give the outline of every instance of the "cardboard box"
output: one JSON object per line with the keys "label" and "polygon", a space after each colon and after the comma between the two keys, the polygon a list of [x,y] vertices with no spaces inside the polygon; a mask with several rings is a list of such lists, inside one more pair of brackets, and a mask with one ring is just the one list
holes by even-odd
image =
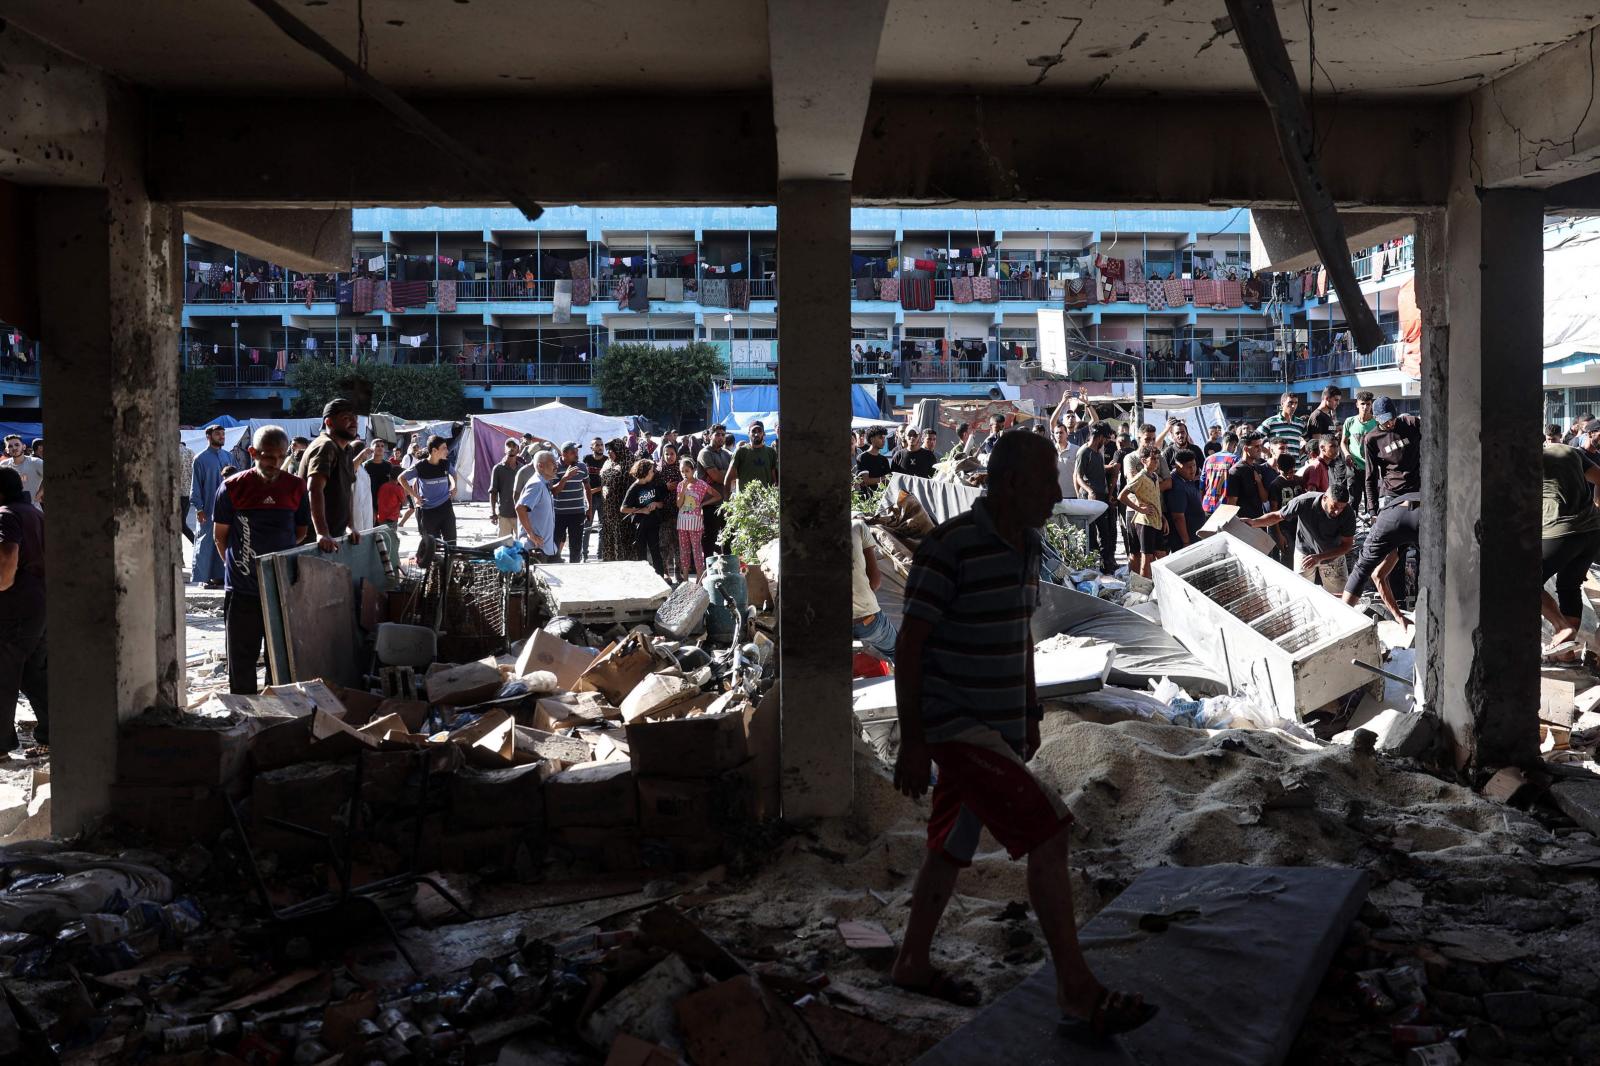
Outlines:
{"label": "cardboard box", "polygon": [[161,726],[135,725],[125,730],[119,739],[116,778],[124,784],[195,785],[215,786],[230,783],[242,773],[250,739],[260,726],[255,718],[245,718],[230,726],[212,727],[195,725]]}
{"label": "cardboard box", "polygon": [[451,824],[471,828],[517,825],[540,825],[544,819],[544,783],[555,771],[553,764],[542,760],[522,766],[490,770],[465,767],[450,777],[449,800],[452,813]]}
{"label": "cardboard box", "polygon": [[306,763],[258,774],[252,785],[252,821],[256,827],[267,827],[269,818],[276,818],[322,832],[333,832],[336,817],[351,799],[354,767],[339,763]]}
{"label": "cardboard box", "polygon": [[620,720],[620,711],[599,694],[592,692],[578,692],[538,698],[531,716],[531,727],[544,732],[551,733],[586,722],[608,719]]}
{"label": "cardboard box", "polygon": [[611,704],[619,706],[636,686],[658,666],[653,650],[653,639],[648,627],[638,627],[622,640],[608,645],[582,673],[576,685],[577,691],[593,691],[602,694]]}
{"label": "cardboard box", "polygon": [[[641,776],[674,777],[711,777],[742,764],[751,758],[750,729],[756,715],[755,707],[745,702],[732,711],[637,719],[627,725],[626,730],[634,770]],[[698,700],[684,707],[669,710],[705,710]],[[732,705],[719,699],[710,705],[713,709],[719,704]]]}
{"label": "cardboard box", "polygon": [[428,702],[457,706],[465,706],[491,699],[498,693],[503,684],[501,672],[494,659],[490,658],[457,665],[435,672],[430,670],[425,683]]}
{"label": "cardboard box", "polygon": [[436,734],[429,741],[455,744],[463,749],[469,763],[488,769],[507,767],[515,763],[515,721],[503,710],[497,708],[484,714],[475,721],[452,732]]}
{"label": "cardboard box", "polygon": [[312,715],[296,717],[268,718],[260,719],[260,729],[249,741],[250,764],[257,773],[313,759],[311,743]]}
{"label": "cardboard box", "polygon": [[523,676],[534,671],[546,671],[554,674],[562,690],[572,690],[582,674],[597,658],[592,652],[574,645],[550,633],[539,629],[529,637],[515,664],[516,675]]}
{"label": "cardboard box", "polygon": [[421,731],[428,717],[429,705],[426,701],[395,698],[389,698],[381,701],[373,711],[372,718],[379,718],[397,714],[405,723],[408,730],[414,733]]}
{"label": "cardboard box", "polygon": [[548,761],[553,767],[555,772],[577,765],[593,761],[593,747],[585,738],[564,736],[528,727],[518,726],[515,732],[516,751],[519,760],[526,757]]}
{"label": "cardboard box", "polygon": [[629,763],[617,761],[576,766],[550,777],[545,783],[546,824],[553,829],[576,827],[605,828],[636,825],[638,815],[638,804],[633,771]]}
{"label": "cardboard box", "polygon": [[638,683],[619,706],[619,711],[624,722],[631,722],[637,719],[663,710],[675,704],[695,697],[700,691],[697,685],[680,676],[652,672]]}
{"label": "cardboard box", "polygon": [[203,786],[171,786],[116,783],[111,786],[111,820],[133,827],[164,843],[181,844],[212,841],[231,825],[223,794],[214,788]]}
{"label": "cardboard box", "polygon": [[732,824],[757,821],[758,796],[753,758],[741,766],[709,778],[637,777],[640,830],[646,836],[694,836],[713,833]]}

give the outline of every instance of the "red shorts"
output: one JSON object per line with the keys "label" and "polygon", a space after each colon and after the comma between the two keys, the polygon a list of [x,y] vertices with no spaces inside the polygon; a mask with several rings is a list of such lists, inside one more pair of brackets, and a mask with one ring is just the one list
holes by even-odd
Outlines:
{"label": "red shorts", "polygon": [[977,845],[979,828],[987,828],[1014,860],[1051,839],[1074,819],[1057,793],[1040,782],[1015,753],[997,737],[993,747],[957,742],[928,744],[929,753],[938,770],[928,827],[928,850],[941,850],[960,867],[969,866]]}

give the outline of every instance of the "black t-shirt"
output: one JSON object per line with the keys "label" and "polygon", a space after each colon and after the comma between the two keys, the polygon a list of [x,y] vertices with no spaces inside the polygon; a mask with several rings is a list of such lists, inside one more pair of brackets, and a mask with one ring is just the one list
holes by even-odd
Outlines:
{"label": "black t-shirt", "polygon": [[1412,415],[1399,415],[1390,430],[1375,429],[1369,432],[1362,443],[1369,486],[1375,481],[1383,496],[1399,496],[1420,492],[1420,446],[1421,442],[1420,419]]}
{"label": "black t-shirt", "polygon": [[926,478],[933,477],[936,459],[933,452],[923,447],[915,451],[902,448],[895,451],[891,465],[893,471]]}
{"label": "black t-shirt", "polygon": [[[643,508],[665,499],[666,485],[658,478],[653,478],[649,483],[633,482],[623,497],[622,506],[632,508]],[[661,511],[657,510],[648,514],[627,516],[641,523],[658,523],[661,518]]]}
{"label": "black t-shirt", "polygon": [[600,474],[606,460],[604,455],[596,456],[591,454],[584,456],[583,460],[589,471],[589,488],[597,490],[602,488]]}
{"label": "black t-shirt", "polygon": [[1321,503],[1324,493],[1314,492],[1298,496],[1282,509],[1284,516],[1297,520],[1295,531],[1296,544],[1302,554],[1313,555],[1335,550],[1343,537],[1354,537],[1356,532],[1356,516],[1354,507],[1348,507],[1337,517],[1328,515]]}
{"label": "black t-shirt", "polygon": [[878,477],[887,477],[891,471],[890,460],[874,451],[864,451],[858,454],[855,465],[856,471],[867,476]]}
{"label": "black t-shirt", "polygon": [[[1225,495],[1228,499],[1236,497],[1240,517],[1255,518],[1265,513],[1265,505],[1270,496],[1272,486],[1266,483],[1269,470],[1261,466],[1242,460],[1235,464],[1228,475]],[[1267,495],[1262,494],[1265,487]]]}
{"label": "black t-shirt", "polygon": [[1331,414],[1319,406],[1308,418],[1306,432],[1306,437],[1336,435],[1342,427],[1342,420],[1338,419],[1336,414]]}
{"label": "black t-shirt", "polygon": [[20,499],[0,509],[0,544],[17,545],[19,555],[13,587],[0,593],[0,619],[8,622],[42,617],[45,613],[45,582],[44,575],[43,514],[31,501],[29,494],[23,493]]}
{"label": "black t-shirt", "polygon": [[364,464],[364,468],[369,474],[371,488],[374,493],[384,484],[398,476],[399,470],[386,460],[371,460]]}

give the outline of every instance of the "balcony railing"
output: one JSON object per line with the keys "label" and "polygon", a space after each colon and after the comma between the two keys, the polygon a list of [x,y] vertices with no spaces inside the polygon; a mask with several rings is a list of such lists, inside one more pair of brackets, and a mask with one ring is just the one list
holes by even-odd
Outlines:
{"label": "balcony railing", "polygon": [[575,363],[546,363],[469,364],[456,366],[464,384],[474,386],[558,385],[585,386],[592,382],[593,364],[587,362]]}
{"label": "balcony railing", "polygon": [[1378,346],[1371,353],[1347,352],[1332,353],[1294,361],[1293,376],[1296,380],[1307,380],[1347,374],[1395,368],[1399,366],[1400,345],[1397,341]]}
{"label": "balcony railing", "polygon": [[1374,259],[1380,250],[1386,251],[1385,275],[1414,269],[1415,261],[1415,236],[1409,236],[1402,239],[1401,244],[1384,248],[1375,247],[1364,249],[1351,257],[1351,263],[1358,280],[1363,281],[1371,280]]}
{"label": "balcony railing", "polygon": [[28,382],[37,383],[40,379],[39,364],[35,361],[23,363],[8,361],[0,364],[0,380],[16,382]]}

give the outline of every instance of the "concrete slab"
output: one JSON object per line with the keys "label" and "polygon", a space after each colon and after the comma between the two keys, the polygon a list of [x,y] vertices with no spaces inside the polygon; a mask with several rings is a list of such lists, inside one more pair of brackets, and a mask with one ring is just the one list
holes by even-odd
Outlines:
{"label": "concrete slab", "polygon": [[624,622],[653,619],[654,613],[671,592],[670,587],[647,562],[613,562],[544,567],[539,570],[539,579],[547,589],[557,613],[588,622]]}
{"label": "concrete slab", "polygon": [[960,1066],[979,1061],[1088,1066],[1141,1062],[1183,1063],[1187,1066],[1273,1066],[1284,1061],[1312,998],[1342,938],[1366,896],[1369,881],[1363,871],[1337,868],[1260,868],[1220,865],[1194,868],[1165,867],[1148,870],[1079,932],[1089,963],[1106,986],[1142,992],[1162,1010],[1149,1025],[1112,1041],[1096,1042],[1058,1034],[1054,969],[1048,964],[918,1060],[919,1066]]}
{"label": "concrete slab", "polygon": [[1588,831],[1600,837],[1600,778],[1593,781],[1562,781],[1552,787],[1551,796],[1561,810]]}

